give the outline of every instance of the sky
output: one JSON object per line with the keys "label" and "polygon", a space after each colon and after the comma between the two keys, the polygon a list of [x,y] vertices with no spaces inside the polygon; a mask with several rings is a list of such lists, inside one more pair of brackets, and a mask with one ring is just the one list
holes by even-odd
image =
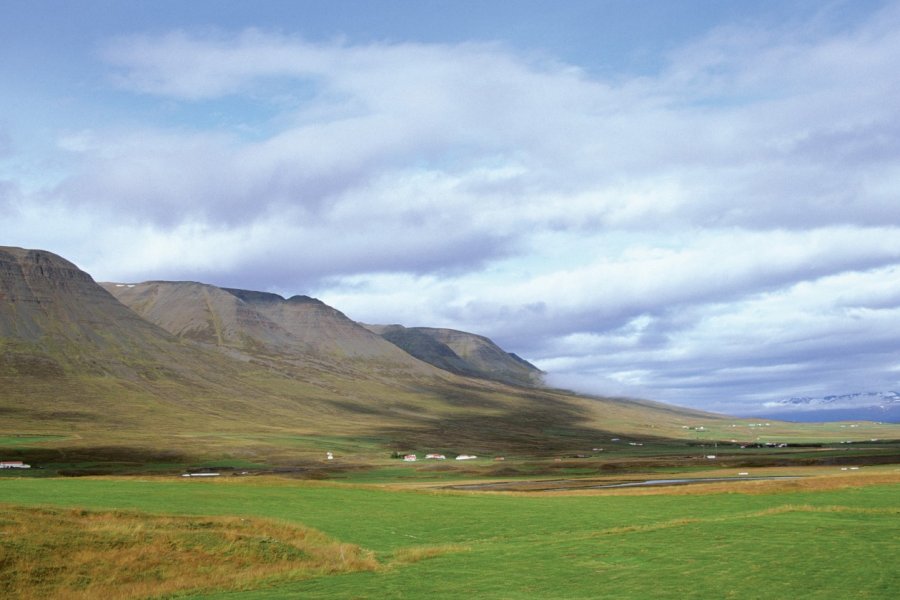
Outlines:
{"label": "sky", "polygon": [[900,378],[900,2],[889,0],[568,0],[440,0],[222,1],[3,0],[0,14],[0,244],[49,250],[71,260],[99,281],[190,280],[224,286],[319,297],[357,321],[456,328],[485,335],[548,372],[548,383],[591,393],[636,397],[740,414],[784,398],[897,389]]}

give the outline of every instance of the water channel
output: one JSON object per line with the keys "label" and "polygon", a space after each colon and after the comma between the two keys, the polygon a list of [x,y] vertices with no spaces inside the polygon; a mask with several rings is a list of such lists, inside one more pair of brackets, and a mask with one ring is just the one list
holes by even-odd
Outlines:
{"label": "water channel", "polygon": [[590,480],[580,480],[576,479],[564,480],[497,482],[446,486],[445,489],[472,491],[507,491],[530,492],[565,491],[662,486],[673,486],[710,483],[797,479],[799,476],[741,476],[737,477],[710,477],[611,481],[598,482]]}

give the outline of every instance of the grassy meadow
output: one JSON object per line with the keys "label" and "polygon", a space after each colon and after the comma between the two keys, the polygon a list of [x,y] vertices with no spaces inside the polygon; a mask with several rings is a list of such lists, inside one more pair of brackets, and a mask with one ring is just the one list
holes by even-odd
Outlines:
{"label": "grassy meadow", "polygon": [[[7,595],[24,598],[76,598],[95,588],[110,598],[180,597],[195,598],[763,598],[894,598],[900,586],[900,574],[893,560],[900,546],[900,466],[892,465],[849,471],[819,467],[792,470],[800,479],[621,490],[534,493],[467,493],[388,483],[377,485],[300,481],[272,477],[203,479],[161,478],[7,478],[0,482],[0,558]],[[105,567],[104,548],[138,553],[137,539],[185,554],[170,565],[155,566],[139,555],[112,572]],[[291,550],[273,556],[270,545]],[[304,539],[311,539],[313,548],[299,546]],[[151,582],[139,573],[155,572]],[[84,568],[94,560],[98,569]]]}
{"label": "grassy meadow", "polygon": [[[10,429],[0,433],[0,459],[29,461],[33,470],[0,470],[0,597],[20,599],[145,598],[498,598],[765,598],[776,596],[819,599],[895,598],[900,582],[892,557],[900,550],[900,438],[899,425],[867,423],[794,424],[684,415],[671,423],[649,421],[638,428],[638,413],[627,406],[609,415],[608,429],[557,430],[541,433],[566,438],[556,449],[535,452],[544,436],[508,447],[502,435],[479,447],[462,436],[456,444],[434,445],[433,435],[351,435],[283,428],[184,429],[173,432],[93,427]],[[740,477],[741,472],[757,477],[788,476],[796,478],[647,488],[592,489],[598,485],[668,478]],[[408,452],[474,452],[478,460],[404,462],[392,456]],[[182,478],[191,469],[221,472],[217,478]],[[505,491],[461,491],[484,483],[502,483]],[[626,433],[609,433],[621,425]]]}
{"label": "grassy meadow", "polygon": [[[857,455],[861,464],[900,462],[900,425],[887,423],[758,423],[752,420],[723,417],[703,418],[682,415],[666,423],[663,413],[636,411],[633,406],[608,401],[617,409],[606,413],[607,421],[575,430],[542,430],[534,424],[535,435],[515,431],[507,441],[504,428],[485,421],[462,436],[443,437],[432,429],[384,431],[390,427],[335,433],[325,428],[315,431],[286,422],[278,427],[215,421],[201,423],[185,419],[172,431],[164,423],[148,422],[144,427],[112,426],[93,419],[74,427],[35,421],[20,427],[14,412],[0,430],[0,460],[21,460],[39,467],[27,476],[178,474],[187,469],[214,466],[257,473],[289,470],[312,477],[354,482],[389,481],[395,476],[405,479],[441,479],[462,476],[504,477],[588,474],[603,471],[710,468],[704,456],[715,453],[718,465],[753,468],[784,464],[851,463]],[[399,465],[391,454],[439,452],[451,457],[461,453],[510,459],[502,463],[477,462],[451,468],[435,464]],[[336,460],[325,462],[326,452],[333,452]],[[0,478],[22,474],[0,472]]]}

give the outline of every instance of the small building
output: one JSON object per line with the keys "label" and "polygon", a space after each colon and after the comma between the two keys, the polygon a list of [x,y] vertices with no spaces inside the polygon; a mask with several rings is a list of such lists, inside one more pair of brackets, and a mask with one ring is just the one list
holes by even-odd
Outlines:
{"label": "small building", "polygon": [[432,453],[428,453],[430,454],[426,454],[425,458],[431,460],[445,460],[446,456],[442,454]]}
{"label": "small building", "polygon": [[21,461],[0,461],[0,469],[29,469],[32,467],[28,464],[26,464]]}
{"label": "small building", "polygon": [[477,458],[478,457],[474,455],[462,454],[461,454],[456,457],[456,460],[472,460]]}
{"label": "small building", "polygon": [[408,454],[403,456],[403,461],[406,462],[413,462],[417,461],[417,456],[414,454]]}

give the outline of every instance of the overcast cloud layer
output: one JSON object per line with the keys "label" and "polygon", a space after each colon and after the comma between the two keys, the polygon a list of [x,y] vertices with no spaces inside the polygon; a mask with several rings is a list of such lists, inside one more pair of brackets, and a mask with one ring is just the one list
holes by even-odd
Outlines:
{"label": "overcast cloud layer", "polygon": [[601,72],[540,50],[528,52],[501,39],[451,43],[354,41],[350,36],[317,42],[292,32],[267,29],[168,29],[101,37],[88,57],[101,72],[92,89],[109,103],[110,119],[85,118],[42,130],[54,146],[31,147],[12,113],[0,119],[0,208],[4,215],[2,243],[49,249],[71,259],[101,280],[187,279],[282,293],[315,295],[359,321],[452,327],[484,334],[551,373],[550,382],[591,392],[629,395],[741,413],[780,397],[895,389],[900,378],[900,52],[900,5],[886,2],[849,25],[829,18],[827,11],[799,22],[723,22],[658,57],[662,67],[649,73]]}

